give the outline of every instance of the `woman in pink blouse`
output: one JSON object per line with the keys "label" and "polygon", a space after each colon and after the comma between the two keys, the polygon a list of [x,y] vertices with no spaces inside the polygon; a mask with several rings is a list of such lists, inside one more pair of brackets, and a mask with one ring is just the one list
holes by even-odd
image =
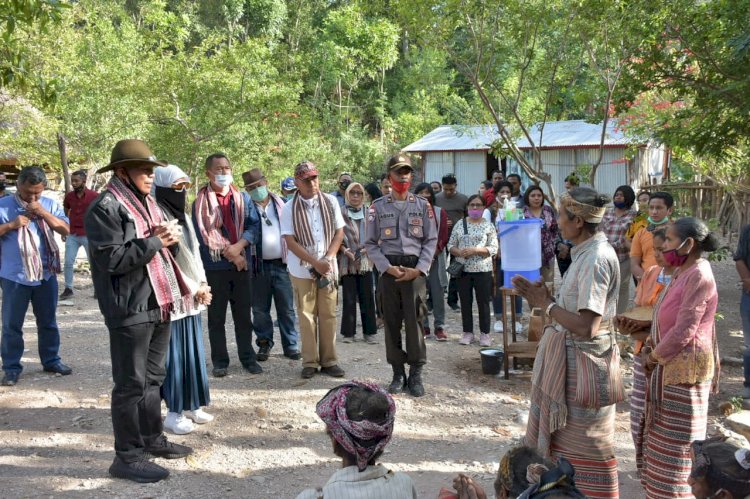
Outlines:
{"label": "woman in pink blouse", "polygon": [[[690,445],[693,440],[705,440],[709,393],[718,379],[718,354],[714,323],[718,297],[715,281],[709,262],[701,257],[703,253],[717,250],[720,246],[716,237],[699,219],[688,217],[678,220],[668,227],[662,253],[666,262],[676,268],[671,281],[656,304],[649,343],[642,351],[644,369],[648,380],[646,399],[646,419],[642,481],[648,497],[690,497],[691,490],[688,480],[691,467]],[[633,331],[649,325],[638,321],[628,321],[627,328]]]}
{"label": "woman in pink blouse", "polygon": [[526,190],[524,197],[524,218],[537,218],[543,220],[542,233],[542,261],[541,274],[544,282],[554,282],[555,247],[555,242],[559,233],[557,219],[555,212],[550,206],[544,204],[544,195],[540,186],[533,185]]}

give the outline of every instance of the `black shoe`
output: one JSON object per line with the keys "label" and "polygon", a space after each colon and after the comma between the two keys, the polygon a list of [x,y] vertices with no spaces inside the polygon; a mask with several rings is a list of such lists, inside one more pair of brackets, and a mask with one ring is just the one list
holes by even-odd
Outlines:
{"label": "black shoe", "polygon": [[304,367],[301,373],[301,377],[304,379],[309,379],[313,377],[316,373],[317,369],[313,367]]}
{"label": "black shoe", "polygon": [[321,368],[321,372],[333,377],[338,377],[336,378],[344,377],[345,374],[344,370],[337,365],[326,367]]}
{"label": "black shoe", "polygon": [[258,348],[257,359],[259,361],[264,361],[268,360],[271,347],[267,344],[263,344]]}
{"label": "black shoe", "polygon": [[108,471],[113,477],[131,480],[140,483],[150,483],[157,482],[166,478],[170,475],[168,470],[148,460],[147,456],[141,456],[138,460],[131,462],[126,462],[116,456]]}
{"label": "black shoe", "polygon": [[171,442],[163,434],[151,445],[146,447],[145,453],[157,458],[172,459],[178,459],[186,457],[194,452],[192,448]]}
{"label": "black shoe", "polygon": [[449,307],[455,312],[460,312],[460,306],[457,304],[449,304]]}
{"label": "black shoe", "polygon": [[396,365],[392,365],[393,373],[393,378],[390,384],[387,389],[390,394],[398,394],[403,392],[407,387],[407,380],[405,370],[403,365],[398,366]]}
{"label": "black shoe", "polygon": [[228,370],[225,366],[225,368],[218,368],[214,367],[212,371],[212,373],[213,377],[217,377],[218,378],[227,376],[228,372]]}
{"label": "black shoe", "polygon": [[283,354],[286,355],[284,356],[292,360],[300,360],[301,358],[301,354],[298,352],[291,352],[287,354]]}
{"label": "black shoe", "polygon": [[71,299],[75,296],[73,290],[69,288],[65,288],[63,292],[59,297],[59,301],[68,300],[66,299]]}
{"label": "black shoe", "polygon": [[58,362],[49,366],[42,367],[45,372],[56,373],[62,375],[69,375],[72,373],[72,369],[68,366],[63,363],[58,361]]}
{"label": "black shoe", "polygon": [[422,367],[421,365],[411,365],[407,383],[410,394],[415,397],[419,397],[424,396],[425,392],[421,377]]}
{"label": "black shoe", "polygon": [[256,362],[250,362],[250,363],[243,365],[244,369],[250,373],[253,374],[259,374],[263,372],[263,370],[261,366]]}
{"label": "black shoe", "polygon": [[18,381],[20,373],[14,372],[5,372],[5,373],[0,384],[3,386],[14,386]]}

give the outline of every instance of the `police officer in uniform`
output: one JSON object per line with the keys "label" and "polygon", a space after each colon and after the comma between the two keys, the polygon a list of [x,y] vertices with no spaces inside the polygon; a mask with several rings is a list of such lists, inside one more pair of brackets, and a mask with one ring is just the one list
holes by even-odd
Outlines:
{"label": "police officer in uniform", "polygon": [[[393,370],[393,379],[388,389],[391,394],[402,393],[407,387],[412,396],[419,397],[425,394],[421,378],[422,367],[426,362],[426,351],[423,335],[423,320],[427,313],[426,300],[426,275],[430,268],[437,242],[437,227],[428,202],[408,191],[412,178],[413,170],[409,158],[403,155],[395,155],[388,162],[388,176],[392,186],[392,193],[374,201],[369,210],[368,216],[367,237],[365,245],[367,253],[381,274],[378,293],[382,306],[385,328],[386,357]],[[405,363],[411,365],[407,381]],[[405,330],[405,342],[401,335],[402,322]],[[401,347],[405,343],[406,351]]]}

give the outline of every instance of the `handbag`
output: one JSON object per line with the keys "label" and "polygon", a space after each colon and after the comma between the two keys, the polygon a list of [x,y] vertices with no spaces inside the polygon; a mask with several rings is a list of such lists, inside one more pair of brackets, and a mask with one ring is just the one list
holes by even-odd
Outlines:
{"label": "handbag", "polygon": [[[452,277],[457,278],[461,277],[463,275],[465,262],[459,262],[457,258],[451,258],[451,262],[447,269],[448,274]],[[464,235],[468,235],[468,228],[466,218],[463,218],[462,221],[463,221]]]}
{"label": "handbag", "polygon": [[625,391],[621,376],[619,347],[614,339],[614,334],[610,332],[611,345],[609,349],[601,354],[595,354],[580,347],[577,342],[573,341],[575,350],[576,368],[576,385],[575,402],[584,407],[599,409],[625,400]]}

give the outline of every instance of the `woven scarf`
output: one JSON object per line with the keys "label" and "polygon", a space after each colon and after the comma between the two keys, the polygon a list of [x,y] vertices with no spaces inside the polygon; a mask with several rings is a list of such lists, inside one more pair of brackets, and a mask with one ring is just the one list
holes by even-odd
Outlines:
{"label": "woven scarf", "polygon": [[[222,231],[224,223],[216,194],[207,183],[198,193],[195,203],[196,221],[203,240],[209,248],[209,254],[212,261],[217,262],[221,260],[223,250],[231,244]],[[241,193],[235,186],[229,185],[230,191],[234,204],[235,215],[233,219],[225,223],[234,223],[237,236],[241,237],[244,230],[244,201]]]}
{"label": "woven scarf", "polygon": [[[25,277],[28,281],[41,281],[44,277],[44,270],[40,251],[34,239],[30,226],[21,226],[18,230],[18,243],[24,271]],[[54,237],[53,231],[42,217],[34,217],[32,221],[36,223],[41,233],[40,237],[43,238],[47,252],[47,268],[51,273],[56,274],[60,272],[60,259],[59,250]],[[14,198],[23,212],[26,212],[28,204],[16,193]]]}
{"label": "woven scarf", "polygon": [[[353,220],[347,212],[344,216],[345,225],[344,228],[344,243],[342,248],[346,248],[355,253],[365,247],[362,237],[366,232],[367,224],[366,218],[359,220]],[[362,274],[372,270],[372,264],[367,255],[361,255],[358,266],[356,260],[351,260],[341,252],[341,271],[342,275]],[[364,207],[360,210],[364,211]]]}
{"label": "woven scarf", "polygon": [[542,457],[549,458],[552,438],[552,434],[565,426],[567,421],[566,382],[567,356],[565,331],[560,331],[548,325],[540,342],[532,376],[532,387],[528,425],[522,444],[536,449]]}
{"label": "woven scarf", "polygon": [[[147,273],[164,321],[169,319],[170,313],[181,314],[189,313],[193,307],[193,296],[183,277],[181,272],[168,248],[164,247],[146,264]],[[135,225],[137,239],[151,237],[153,228],[166,219],[154,199],[149,195],[145,196],[145,206],[131,189],[122,182],[117,176],[113,176],[105,188],[121,203],[133,218]]]}
{"label": "woven scarf", "polygon": [[[293,226],[294,234],[298,242],[309,252],[313,255],[317,242],[313,234],[312,227],[303,198],[296,194],[293,200]],[[324,233],[324,245],[328,248],[333,238],[336,230],[335,225],[335,216],[334,209],[330,200],[320,191],[317,195],[317,208],[320,209]],[[316,208],[315,203],[312,209]]]}
{"label": "woven scarf", "polygon": [[[392,397],[384,390],[376,384],[362,381],[350,381],[331,390],[319,401],[316,407],[316,413],[326,425],[336,441],[349,453],[356,457],[358,470],[362,472],[366,469],[371,458],[385,447],[391,438],[394,424],[396,407]],[[386,421],[381,424],[375,423],[367,420],[355,421],[349,419],[346,409],[347,394],[352,387],[360,387],[383,394],[388,400],[389,409]]]}

